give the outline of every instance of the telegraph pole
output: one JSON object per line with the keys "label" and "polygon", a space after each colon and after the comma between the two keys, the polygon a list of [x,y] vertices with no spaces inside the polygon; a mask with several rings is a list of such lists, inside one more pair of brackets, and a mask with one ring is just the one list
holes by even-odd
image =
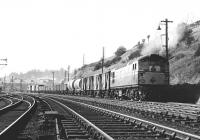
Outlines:
{"label": "telegraph pole", "polygon": [[102,73],[103,75],[103,71],[104,59],[104,48],[103,46],[103,50],[102,54],[103,52],[102,59]]}
{"label": "telegraph pole", "polygon": [[85,55],[83,53],[83,67],[85,64]]}
{"label": "telegraph pole", "polygon": [[20,90],[22,93],[22,79],[20,79]]}
{"label": "telegraph pole", "polygon": [[[7,62],[8,59],[6,58],[4,59],[0,59],[0,61],[5,61],[5,63],[0,63],[0,65],[8,66],[6,65],[8,65]],[[4,86],[3,84],[4,87],[4,91],[6,89],[6,85],[5,80],[6,80],[6,76],[4,76]]]}
{"label": "telegraph pole", "polygon": [[54,76],[55,72],[52,72],[53,76],[53,92],[54,90]]}
{"label": "telegraph pole", "polygon": [[[169,63],[169,59],[168,46],[168,39],[169,41],[168,34],[168,23],[173,23],[173,21],[170,21],[166,18],[167,19],[160,21],[164,23],[165,27],[165,38],[166,36],[165,42],[166,46],[165,44],[166,50],[166,59],[168,64],[168,77],[167,75],[168,79],[168,83],[170,83],[170,68],[169,67],[170,67]],[[159,30],[161,30],[160,25],[158,29]]]}
{"label": "telegraph pole", "polygon": [[4,76],[4,92],[6,89],[6,76]]}
{"label": "telegraph pole", "polygon": [[168,39],[169,41],[168,34],[168,23],[172,23],[174,21],[170,21],[166,18],[167,19],[160,21],[164,23],[165,23],[165,30],[166,34],[165,32],[166,36],[165,34],[166,40],[165,38],[166,43],[166,47],[165,45],[166,49],[166,58],[168,62],[169,60],[168,47]]}
{"label": "telegraph pole", "polygon": [[70,65],[68,65],[68,83],[69,81],[69,77],[70,69]]}
{"label": "telegraph pole", "polygon": [[13,84],[14,80],[13,76],[12,75],[11,82],[11,91],[15,90],[14,89],[14,82]]}
{"label": "telegraph pole", "polygon": [[67,71],[65,69],[64,80],[68,79],[67,78]]}

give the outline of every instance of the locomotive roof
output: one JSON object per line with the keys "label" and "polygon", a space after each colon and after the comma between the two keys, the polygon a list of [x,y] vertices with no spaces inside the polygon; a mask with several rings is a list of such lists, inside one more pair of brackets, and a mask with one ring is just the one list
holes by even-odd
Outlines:
{"label": "locomotive roof", "polygon": [[[163,57],[157,54],[151,54],[149,55],[141,56],[131,60],[129,62],[125,63],[121,63],[120,65],[114,66],[113,67],[113,68],[104,69],[104,73],[109,72],[107,71],[117,70],[126,66],[130,64],[132,64],[132,62],[140,60],[151,60],[156,61],[154,60],[159,60],[163,59],[161,60],[165,61],[167,60]],[[85,77],[83,78],[88,77],[96,75],[102,74],[101,71],[102,70],[97,70],[99,71],[95,71],[88,74],[84,76]]]}
{"label": "locomotive roof", "polygon": [[157,60],[161,60],[166,61],[166,58],[161,56],[157,54],[149,54],[151,55],[146,55],[138,58],[138,60],[155,60],[153,61]]}
{"label": "locomotive roof", "polygon": [[160,60],[166,61],[166,58],[163,57],[157,54],[151,54],[149,55],[141,56],[134,59],[130,61],[124,65],[122,65],[119,67],[113,68],[113,70],[116,70],[126,66],[133,63],[134,61],[145,60],[143,61],[148,60],[153,60],[151,61]]}

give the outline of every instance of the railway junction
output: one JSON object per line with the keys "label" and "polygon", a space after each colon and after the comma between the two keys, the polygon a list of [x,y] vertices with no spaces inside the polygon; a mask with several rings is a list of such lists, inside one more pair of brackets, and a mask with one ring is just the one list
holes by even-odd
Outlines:
{"label": "railway junction", "polygon": [[12,93],[1,95],[0,100],[0,139],[3,140],[11,139],[18,140],[70,140],[74,139],[87,140],[123,140],[142,139],[150,140],[148,139],[171,140],[196,140],[200,139],[200,128],[199,130],[200,122],[200,107],[196,105],[176,103],[167,103],[151,102],[114,100],[98,98],[92,98],[81,96],[61,95],[45,94],[39,93],[41,94],[34,93],[32,94]]}

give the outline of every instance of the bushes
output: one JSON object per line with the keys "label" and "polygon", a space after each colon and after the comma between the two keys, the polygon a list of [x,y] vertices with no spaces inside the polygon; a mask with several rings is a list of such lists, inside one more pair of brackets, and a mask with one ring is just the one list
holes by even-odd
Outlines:
{"label": "bushes", "polygon": [[193,31],[191,29],[185,28],[185,30],[184,30],[182,38],[178,41],[182,42],[186,42],[184,43],[189,46],[192,44],[193,41],[194,43],[195,39],[193,35]]}
{"label": "bushes", "polygon": [[120,56],[116,56],[111,60],[109,60],[105,63],[104,64],[105,67],[108,67],[112,65],[117,63],[117,62],[121,60],[121,57]]}
{"label": "bushes", "polygon": [[177,61],[186,56],[184,55],[186,54],[180,53],[175,56],[175,60]]}
{"label": "bushes", "polygon": [[120,56],[117,56],[115,57],[110,61],[114,64],[122,59],[121,58]]}
{"label": "bushes", "polygon": [[140,50],[138,50],[133,52],[128,56],[129,60],[131,60],[140,56]]}
{"label": "bushes", "polygon": [[127,51],[125,47],[121,46],[120,46],[115,53],[116,56],[121,56],[122,55]]}
{"label": "bushes", "polygon": [[[121,57],[120,56],[116,56],[111,60],[109,60],[104,63],[104,67],[108,67],[112,65],[117,63],[117,62],[121,60]],[[102,61],[100,61],[95,65],[94,70],[95,71],[101,68],[102,66]]]}
{"label": "bushes", "polygon": [[112,60],[109,60],[103,64],[105,65],[103,66],[108,67],[112,65]]}
{"label": "bushes", "polygon": [[101,68],[102,66],[102,61],[100,61],[95,65],[94,70],[95,71]]}
{"label": "bushes", "polygon": [[200,56],[200,44],[198,44],[198,48],[195,53],[194,56],[196,57]]}

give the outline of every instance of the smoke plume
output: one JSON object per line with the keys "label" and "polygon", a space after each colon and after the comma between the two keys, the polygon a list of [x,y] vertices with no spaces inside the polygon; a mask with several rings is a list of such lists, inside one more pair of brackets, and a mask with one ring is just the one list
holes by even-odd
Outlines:
{"label": "smoke plume", "polygon": [[[158,33],[158,32],[154,35],[153,39],[151,38],[149,42],[150,43],[144,43],[144,47],[143,45],[141,52],[141,55],[157,54],[161,54],[160,55],[164,53],[165,53],[166,48],[165,47],[165,34],[164,32],[162,33]],[[177,45],[183,37],[185,32],[187,28],[187,24],[185,23],[181,23],[177,25],[176,28],[172,29],[172,31],[170,30],[168,35],[169,39],[169,49],[176,48]],[[164,30],[164,28],[162,29]]]}

